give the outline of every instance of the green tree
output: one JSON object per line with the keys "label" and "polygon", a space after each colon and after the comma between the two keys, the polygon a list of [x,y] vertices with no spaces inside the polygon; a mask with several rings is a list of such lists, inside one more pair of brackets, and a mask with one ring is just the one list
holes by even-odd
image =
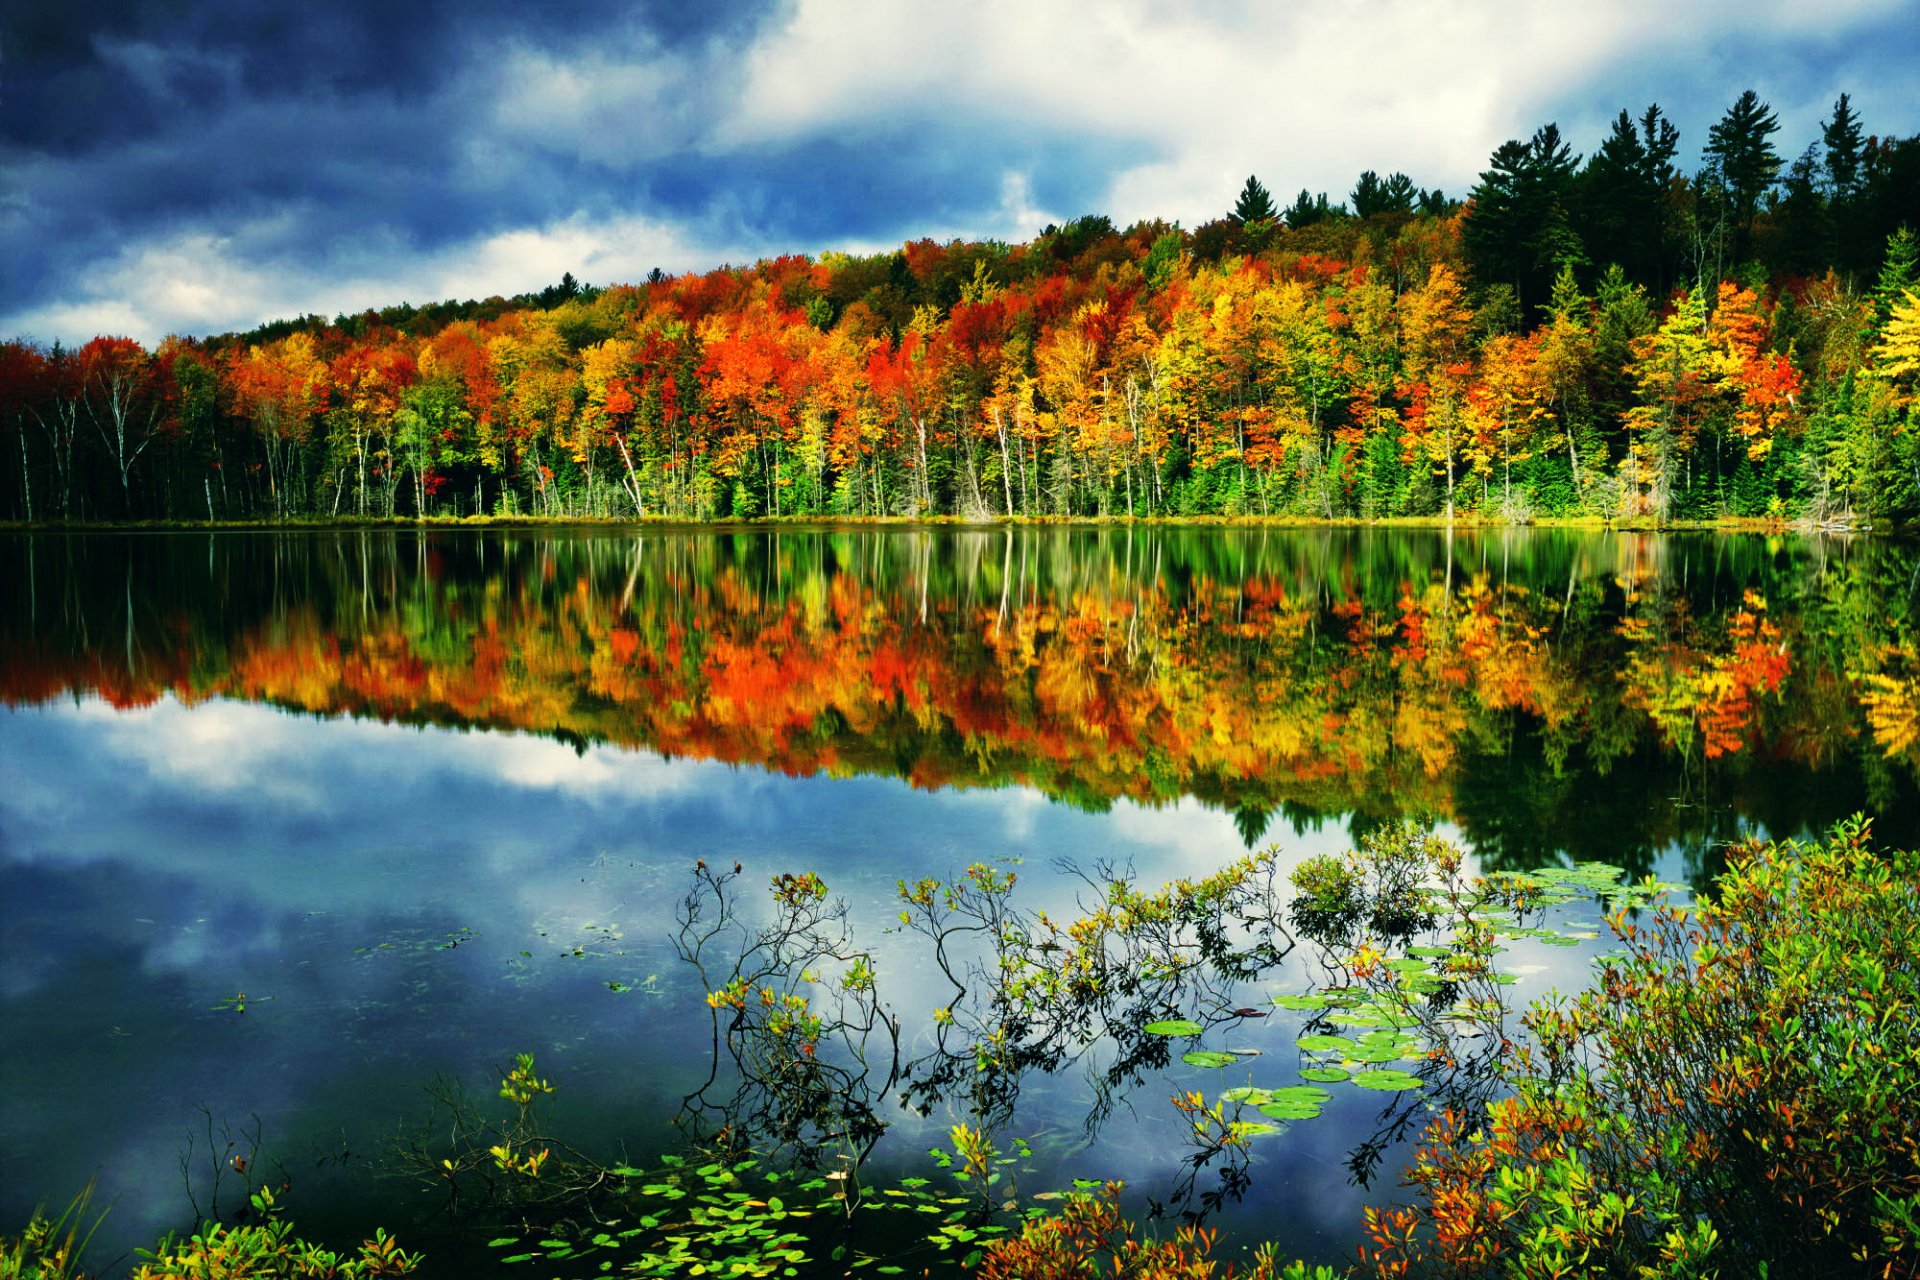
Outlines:
{"label": "green tree", "polygon": [[1472,193],[1463,237],[1476,281],[1482,288],[1502,282],[1511,285],[1525,313],[1547,301],[1553,279],[1563,260],[1584,260],[1583,246],[1569,219],[1577,157],[1562,139],[1556,123],[1541,126],[1529,141],[1509,140],[1495,151]]}
{"label": "green tree", "polygon": [[1361,218],[1383,213],[1411,213],[1420,193],[1408,176],[1400,171],[1383,180],[1374,170],[1367,170],[1361,174],[1349,196],[1354,216]]}
{"label": "green tree", "polygon": [[1736,230],[1735,257],[1744,258],[1750,248],[1753,225],[1763,196],[1772,188],[1781,171],[1781,159],[1770,139],[1780,129],[1776,114],[1750,89],[1743,92],[1711,130],[1704,151],[1716,176],[1724,189],[1727,209]]}
{"label": "green tree", "polygon": [[1669,196],[1674,176],[1673,160],[1680,134],[1654,103],[1636,123],[1623,108],[1608,135],[1580,173],[1576,189],[1579,211],[1576,222],[1595,265],[1618,263],[1632,280],[1658,290],[1664,285],[1670,223]]}
{"label": "green tree", "polygon": [[1272,222],[1278,215],[1270,192],[1256,177],[1250,174],[1229,216],[1229,220],[1238,225],[1260,222]]}

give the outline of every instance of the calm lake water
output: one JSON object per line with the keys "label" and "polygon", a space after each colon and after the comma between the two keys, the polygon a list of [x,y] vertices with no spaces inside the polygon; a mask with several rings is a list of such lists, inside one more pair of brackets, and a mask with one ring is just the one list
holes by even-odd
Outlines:
{"label": "calm lake water", "polygon": [[[1582,533],[1155,529],[679,531],[675,529],[0,536],[0,1169],[0,1225],[95,1181],[108,1216],[95,1263],[192,1220],[195,1203],[236,1202],[236,1153],[281,1182],[296,1221],[321,1233],[388,1224],[433,1250],[442,1275],[476,1266],[445,1233],[444,1196],[396,1175],[396,1153],[456,1085],[487,1106],[518,1052],[555,1084],[551,1129],[594,1157],[643,1163],[718,1135],[774,1147],[793,1099],[768,1090],[758,1046],[719,1036],[708,998],[744,944],[725,934],[691,967],[676,948],[688,895],[712,919],[695,861],[725,877],[749,928],[773,916],[772,876],[817,872],[873,968],[887,1053],[845,1073],[837,1122],[886,1126],[873,1143],[811,1136],[829,1161],[864,1152],[868,1178],[943,1177],[925,1153],[964,1121],[1031,1145],[1017,1169],[1019,1194],[1122,1177],[1140,1208],[1207,1210],[1235,1241],[1278,1238],[1285,1254],[1341,1262],[1359,1239],[1359,1206],[1392,1197],[1407,1138],[1445,1083],[1381,1094],[1332,1084],[1323,1115],[1257,1138],[1242,1161],[1191,1167],[1172,1093],[1296,1085],[1304,1013],[1270,1005],[1325,978],[1306,943],[1233,980],[1156,991],[1162,1006],[1051,1029],[1053,1047],[970,1077],[991,1004],[956,996],[925,935],[899,926],[898,880],[952,879],[977,860],[1017,870],[1017,907],[1068,922],[1091,907],[1100,868],[1128,868],[1141,888],[1211,875],[1251,849],[1279,845],[1279,872],[1403,816],[1457,839],[1481,868],[1520,870],[1590,860],[1699,884],[1741,834],[1803,835],[1865,808],[1886,843],[1920,840],[1920,643],[1912,626],[1920,555],[1904,542]],[[1577,985],[1600,941],[1553,947],[1515,940],[1510,998]],[[1126,1029],[1152,1013],[1205,1021],[1200,1039],[1142,1038]],[[1194,1046],[1261,1052],[1222,1069],[1182,1062]],[[1563,909],[1575,927],[1599,920],[1590,901]]]}

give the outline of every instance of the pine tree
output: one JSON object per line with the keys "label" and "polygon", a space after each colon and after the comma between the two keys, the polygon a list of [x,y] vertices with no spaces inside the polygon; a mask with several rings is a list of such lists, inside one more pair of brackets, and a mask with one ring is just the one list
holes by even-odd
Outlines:
{"label": "pine tree", "polygon": [[1737,232],[1736,255],[1744,258],[1751,240],[1752,229],[1761,199],[1780,176],[1781,159],[1769,138],[1780,129],[1777,117],[1752,89],[1744,91],[1718,123],[1712,127],[1704,150],[1725,189],[1728,210]]}
{"label": "pine tree", "polygon": [[1279,215],[1269,192],[1256,176],[1250,175],[1228,217],[1230,221],[1240,225],[1257,222],[1271,222]]}

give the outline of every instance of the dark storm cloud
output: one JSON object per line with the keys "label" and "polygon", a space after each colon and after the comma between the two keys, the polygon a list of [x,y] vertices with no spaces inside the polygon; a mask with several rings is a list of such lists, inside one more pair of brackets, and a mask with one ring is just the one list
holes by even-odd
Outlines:
{"label": "dark storm cloud", "polygon": [[349,267],[363,265],[369,250],[416,254],[500,228],[536,224],[590,207],[617,203],[625,174],[549,147],[511,145],[489,163],[476,163],[474,147],[500,128],[493,99],[502,70],[532,55],[564,62],[606,47],[637,51],[669,66],[682,56],[730,57],[776,9],[766,4],[562,4],[430,3],[397,14],[384,4],[292,5],[173,3],[17,6],[0,29],[0,167],[0,253],[16,265],[0,282],[0,313],[21,310],[67,287],[74,277],[134,240],[203,231],[248,239],[254,251]]}
{"label": "dark storm cloud", "polygon": [[1028,237],[1044,223],[1088,212],[1201,221],[1222,214],[1250,170],[1284,193],[1306,186],[1339,199],[1361,169],[1399,170],[1460,196],[1500,141],[1555,119],[1578,151],[1592,152],[1616,110],[1660,102],[1684,133],[1682,163],[1691,169],[1713,120],[1749,85],[1779,110],[1787,159],[1809,143],[1838,91],[1850,91],[1869,131],[1905,136],[1916,128],[1909,85],[1920,55],[1909,3],[1829,0],[1817,14],[1790,0],[1702,0],[1679,19],[1663,0],[1558,9],[1523,0],[1461,0],[1438,19],[1427,0],[1358,0],[1341,7],[1115,1],[1099,8],[1005,0],[939,8],[849,0],[643,0],[639,3],[426,0],[414,6],[110,0],[94,4],[14,4],[0,14],[0,334],[78,341],[104,331],[143,338],[247,327],[278,315],[541,288],[568,270],[597,284],[774,253],[882,246],[926,235]]}

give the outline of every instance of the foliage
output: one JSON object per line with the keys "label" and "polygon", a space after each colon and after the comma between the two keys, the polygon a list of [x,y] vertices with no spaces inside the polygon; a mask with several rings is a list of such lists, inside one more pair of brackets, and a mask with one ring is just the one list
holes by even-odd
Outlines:
{"label": "foliage", "polygon": [[[1286,209],[1252,176],[1227,217],[1194,231],[1087,214],[1021,245],[920,240],[874,256],[794,256],[599,290],[568,281],[523,298],[308,319],[147,350],[127,338],[97,338],[76,350],[0,343],[1,517],[60,521],[475,516],[724,519],[848,516],[1432,515],[1441,510],[1518,523],[1542,509],[1598,516],[1808,515],[1883,522],[1920,516],[1920,492],[1887,400],[1856,394],[1873,341],[1841,349],[1824,331],[1872,276],[1910,210],[1920,139],[1867,139],[1845,95],[1777,199],[1776,116],[1749,89],[1708,133],[1706,170],[1690,178],[1674,166],[1680,134],[1656,106],[1619,118],[1585,164],[1552,122],[1495,150],[1463,208],[1401,175],[1363,171],[1346,206],[1304,189]],[[1611,276],[1659,310],[1683,283],[1692,307],[1744,292],[1739,369],[1669,363],[1662,381],[1623,342],[1599,341],[1606,308],[1556,302],[1560,276],[1598,294]],[[1417,356],[1434,271],[1457,285],[1461,340],[1438,362]],[[1685,412],[1668,451],[1649,459],[1645,418]],[[1812,434],[1824,446],[1813,465],[1754,470]],[[1660,501],[1621,511],[1613,485]],[[1577,368],[1564,358],[1580,337],[1595,339]],[[1571,492],[1557,470],[1563,437]],[[1552,323],[1557,352],[1535,341]]]}
{"label": "foliage", "polygon": [[84,1280],[80,1259],[105,1213],[95,1217],[91,1224],[85,1224],[94,1188],[90,1185],[76,1195],[58,1215],[49,1217],[43,1208],[36,1208],[19,1236],[0,1237],[0,1280]]}
{"label": "foliage", "polygon": [[1108,1183],[1094,1193],[1076,1192],[1059,1211],[1024,1223],[1020,1234],[988,1245],[979,1270],[982,1280],[1094,1280],[1098,1277],[1133,1280],[1336,1280],[1331,1268],[1277,1263],[1271,1246],[1264,1247],[1247,1266],[1219,1262],[1211,1257],[1219,1239],[1214,1231],[1190,1224],[1178,1228],[1171,1240],[1142,1239],[1137,1224],[1119,1210],[1120,1185]]}
{"label": "foliage", "polygon": [[1854,820],[1818,843],[1748,843],[1735,853],[1728,876],[1693,909],[1660,904],[1639,921],[1620,911],[1611,918],[1624,952],[1605,959],[1594,987],[1571,1001],[1539,1002],[1525,1019],[1535,1041],[1506,1065],[1515,1093],[1488,1105],[1482,1117],[1449,1108],[1434,1122],[1408,1176],[1420,1197],[1411,1208],[1371,1211],[1369,1265],[1380,1275],[1739,1274],[1889,1275],[1910,1273],[1920,1255],[1913,1214],[1920,1203],[1920,1121],[1913,1081],[1920,1064],[1915,956],[1920,952],[1920,857],[1872,849],[1864,822]]}
{"label": "foliage", "polygon": [[240,1226],[206,1222],[185,1241],[164,1240],[134,1271],[131,1280],[358,1280],[412,1274],[420,1264],[420,1255],[407,1253],[381,1229],[351,1253],[336,1253],[296,1237],[291,1223],[281,1216],[271,1190],[263,1188],[250,1198],[255,1221]]}

